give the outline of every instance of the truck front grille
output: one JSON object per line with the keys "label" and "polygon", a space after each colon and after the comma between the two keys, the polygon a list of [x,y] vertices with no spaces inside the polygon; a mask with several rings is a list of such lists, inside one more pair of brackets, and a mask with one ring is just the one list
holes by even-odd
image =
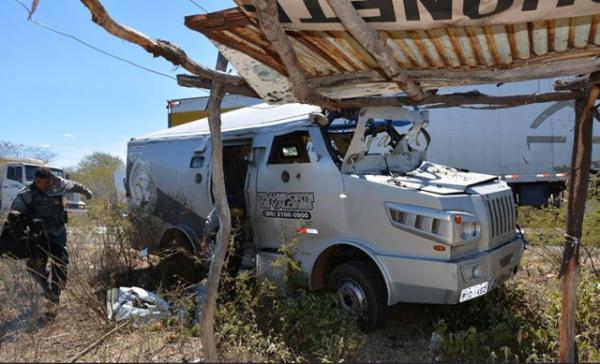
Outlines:
{"label": "truck front grille", "polygon": [[490,231],[490,244],[489,248],[495,247],[511,239],[515,236],[516,216],[515,206],[512,193],[510,190],[494,194],[487,195],[484,199],[488,214]]}

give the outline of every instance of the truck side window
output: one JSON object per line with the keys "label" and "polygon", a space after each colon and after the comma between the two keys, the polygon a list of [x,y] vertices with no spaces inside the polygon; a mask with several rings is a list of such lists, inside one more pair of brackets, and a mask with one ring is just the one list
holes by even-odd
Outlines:
{"label": "truck side window", "polygon": [[296,131],[294,132],[274,137],[269,157],[268,164],[282,164],[305,163],[310,163],[310,158],[308,152],[309,145],[312,144],[308,131]]}
{"label": "truck side window", "polygon": [[22,176],[23,178],[22,172],[22,168],[20,167],[10,166],[8,167],[7,168],[7,179],[16,181],[21,182],[22,182]]}
{"label": "truck side window", "polygon": [[204,165],[204,157],[202,156],[193,156],[190,163],[190,168],[202,168]]}

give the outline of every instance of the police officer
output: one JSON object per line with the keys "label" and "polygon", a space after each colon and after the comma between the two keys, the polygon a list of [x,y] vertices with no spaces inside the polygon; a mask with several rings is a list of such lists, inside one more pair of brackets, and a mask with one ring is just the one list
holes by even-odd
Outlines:
{"label": "police officer", "polygon": [[[53,175],[50,169],[43,167],[36,169],[34,181],[19,192],[12,204],[11,210],[21,214],[30,219],[37,219],[42,220],[47,236],[47,248],[42,246],[35,249],[33,255],[29,260],[27,265],[34,278],[43,287],[45,296],[53,303],[58,304],[61,290],[65,286],[67,278],[68,253],[66,247],[67,239],[66,226],[66,214],[63,204],[63,197],[66,193],[73,192],[83,194],[88,199],[92,198],[92,192],[86,187],[76,182]],[[47,272],[46,267],[49,256],[51,259],[50,272]],[[52,276],[50,284],[47,283],[51,272]]]}

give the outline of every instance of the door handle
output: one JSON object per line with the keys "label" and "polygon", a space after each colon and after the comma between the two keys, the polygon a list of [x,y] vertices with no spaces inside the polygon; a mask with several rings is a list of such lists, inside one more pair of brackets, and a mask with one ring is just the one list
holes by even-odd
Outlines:
{"label": "door handle", "polygon": [[202,173],[197,173],[194,178],[195,182],[198,184],[200,184],[202,182],[203,178],[201,174]]}

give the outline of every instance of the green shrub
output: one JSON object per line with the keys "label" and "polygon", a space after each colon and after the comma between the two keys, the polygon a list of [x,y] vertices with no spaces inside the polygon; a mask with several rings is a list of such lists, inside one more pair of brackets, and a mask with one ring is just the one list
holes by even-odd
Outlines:
{"label": "green shrub", "polygon": [[[432,352],[437,360],[471,362],[514,362],[555,361],[558,356],[559,342],[559,328],[561,305],[561,285],[559,279],[551,283],[548,297],[530,297],[535,294],[522,286],[508,287],[496,290],[481,298],[457,307],[450,307],[443,309],[432,336],[431,345]],[[600,316],[598,312],[600,305],[600,290],[597,282],[589,269],[583,268],[581,272],[578,290],[577,337],[580,361],[595,362],[600,361]],[[529,295],[530,303],[525,300]]]}
{"label": "green shrub", "polygon": [[[530,207],[518,207],[518,223],[525,231],[526,238],[532,245],[562,245],[564,242],[564,231],[566,224],[567,207],[565,203],[559,208],[551,206],[542,208]],[[584,219],[582,239],[585,244],[590,247],[600,247],[600,204],[596,201],[592,200],[587,203],[586,209],[587,209]]]}
{"label": "green shrub", "polygon": [[333,297],[328,294],[315,294],[298,291],[296,297],[288,298],[280,296],[275,286],[269,281],[255,282],[247,272],[241,272],[234,281],[230,289],[220,296],[216,314],[216,337],[223,358],[238,361],[343,361],[351,359],[357,355],[365,337],[358,327],[356,320],[338,308]]}

